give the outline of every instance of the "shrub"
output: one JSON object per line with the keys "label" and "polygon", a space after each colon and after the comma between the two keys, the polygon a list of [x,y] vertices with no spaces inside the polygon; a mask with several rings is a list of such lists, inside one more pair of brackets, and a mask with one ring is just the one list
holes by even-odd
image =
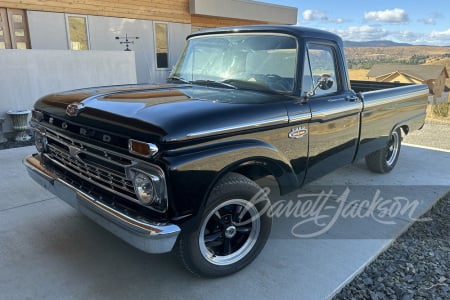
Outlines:
{"label": "shrub", "polygon": [[433,104],[431,105],[432,109],[432,112],[433,116],[440,117],[445,117],[445,118],[449,116],[449,104],[447,103],[441,103],[437,104]]}

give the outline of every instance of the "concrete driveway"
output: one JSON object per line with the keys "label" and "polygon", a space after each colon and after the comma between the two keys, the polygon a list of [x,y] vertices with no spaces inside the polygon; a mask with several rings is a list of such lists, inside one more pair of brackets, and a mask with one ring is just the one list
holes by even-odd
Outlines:
{"label": "concrete driveway", "polygon": [[[41,188],[28,177],[21,161],[24,156],[35,151],[33,147],[18,148],[0,151],[0,290],[2,299],[173,299],[328,299],[358,273],[418,217],[427,210],[450,189],[450,152],[404,146],[397,166],[391,174],[381,175],[369,173],[362,162],[341,169],[279,200],[297,199],[300,195],[315,195],[327,189],[334,189],[334,194],[320,212],[321,222],[306,222],[298,233],[316,233],[331,223],[325,233],[309,238],[303,238],[293,235],[293,227],[300,222],[297,217],[280,216],[275,218],[272,237],[259,257],[249,266],[237,274],[224,278],[209,280],[195,278],[185,271],[172,254],[148,255],[132,248]],[[364,206],[360,212],[374,210],[360,219],[352,208],[358,207],[362,199],[371,199],[380,190],[384,200],[400,198],[418,204],[404,214],[399,213],[383,217],[383,207],[369,208]],[[346,215],[339,211],[339,219],[332,219],[339,207],[332,205],[338,203],[348,186],[351,195],[343,200],[347,206]],[[382,224],[380,218],[388,224]]]}

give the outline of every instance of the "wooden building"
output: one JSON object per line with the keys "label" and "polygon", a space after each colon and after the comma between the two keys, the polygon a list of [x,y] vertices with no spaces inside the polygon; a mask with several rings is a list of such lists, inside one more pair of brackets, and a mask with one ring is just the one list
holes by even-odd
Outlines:
{"label": "wooden building", "polygon": [[448,95],[448,90],[446,83],[449,78],[448,72],[445,66],[441,65],[412,65],[390,64],[375,64],[368,73],[367,76],[374,79],[379,82],[398,82],[403,83],[426,84],[429,86],[430,92],[434,97],[435,100],[442,100],[447,101]]}
{"label": "wooden building", "polygon": [[168,74],[183,48],[186,36],[193,32],[204,28],[226,26],[269,23],[282,24],[297,24],[297,8],[246,0],[78,0],[0,0],[0,49],[44,49],[67,50],[125,50],[124,38],[129,37],[129,48],[136,53],[137,82],[161,82]]}

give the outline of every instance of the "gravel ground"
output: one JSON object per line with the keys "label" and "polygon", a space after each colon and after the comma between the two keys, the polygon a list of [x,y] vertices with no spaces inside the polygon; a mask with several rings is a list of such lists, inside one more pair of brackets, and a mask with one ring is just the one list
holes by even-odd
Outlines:
{"label": "gravel ground", "polygon": [[[416,222],[385,251],[381,254],[370,264],[350,283],[339,292],[333,299],[337,300],[344,299],[370,299],[374,300],[383,299],[399,299],[403,300],[416,299],[450,299],[450,193],[438,201],[431,210],[426,213],[422,218],[432,218],[430,222]],[[450,124],[428,121],[422,130],[413,132],[403,139],[404,143],[450,150]]]}
{"label": "gravel ground", "polygon": [[416,222],[385,251],[337,295],[332,299],[399,299],[403,300],[416,299],[450,299],[450,240],[449,236],[450,218],[450,193],[447,196],[438,201],[431,210],[426,213],[422,218],[431,218],[433,221],[423,222]]}
{"label": "gravel ground", "polygon": [[415,144],[417,145],[438,148],[448,150],[450,150],[450,123],[447,123],[435,121],[429,121],[427,120],[424,126],[421,130],[413,131],[403,139],[403,143]]}

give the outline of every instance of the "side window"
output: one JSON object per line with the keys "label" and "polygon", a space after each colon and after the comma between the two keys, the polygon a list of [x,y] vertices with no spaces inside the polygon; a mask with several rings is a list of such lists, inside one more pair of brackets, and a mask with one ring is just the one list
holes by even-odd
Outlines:
{"label": "side window", "polygon": [[301,88],[302,88],[302,94],[305,95],[309,92],[313,90],[313,80],[311,72],[310,64],[309,62],[308,53],[305,53],[304,63],[303,76]]}
{"label": "side window", "polygon": [[328,75],[334,82],[330,89],[324,90],[317,88],[315,92],[315,95],[319,96],[331,94],[335,93],[340,90],[339,83],[337,75],[338,75],[336,67],[337,66],[335,57],[334,48],[330,46],[325,45],[313,44],[309,44],[307,50],[307,56],[305,59],[305,66],[303,82],[303,91],[310,91],[309,86],[308,80],[315,85],[320,77],[324,75]]}

